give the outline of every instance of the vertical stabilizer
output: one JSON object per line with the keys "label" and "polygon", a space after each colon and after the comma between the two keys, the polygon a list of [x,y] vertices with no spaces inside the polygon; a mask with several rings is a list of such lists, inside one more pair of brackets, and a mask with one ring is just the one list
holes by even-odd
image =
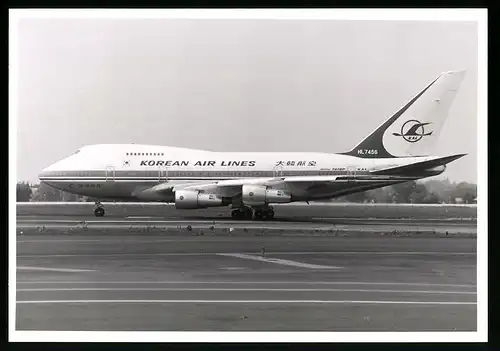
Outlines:
{"label": "vertical stabilizer", "polygon": [[384,158],[397,157],[426,156],[431,154],[433,150],[447,116],[450,107],[465,75],[465,70],[461,71],[452,71],[443,73],[433,81],[403,107],[381,125],[353,149],[343,154],[366,158]]}

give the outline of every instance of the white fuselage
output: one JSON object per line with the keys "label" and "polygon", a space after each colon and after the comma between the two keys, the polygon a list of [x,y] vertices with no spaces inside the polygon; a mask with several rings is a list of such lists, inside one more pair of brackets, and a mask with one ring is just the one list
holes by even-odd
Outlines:
{"label": "white fuselage", "polygon": [[[103,199],[158,201],[172,202],[174,198],[173,191],[149,191],[157,185],[168,186],[202,184],[206,187],[224,180],[248,179],[255,183],[262,179],[272,179],[278,177],[308,177],[325,176],[369,176],[373,171],[433,159],[434,157],[379,158],[369,159],[337,154],[288,152],[259,153],[247,152],[216,152],[150,145],[122,144],[84,146],[76,153],[44,169],[40,176],[41,180],[54,187],[72,193]],[[337,196],[344,194],[346,189],[355,189],[363,190],[392,184],[390,182],[373,184],[365,183],[362,188],[357,184],[332,184],[313,191],[302,188],[294,189],[283,183],[274,188],[285,189],[294,197],[294,201],[304,201]],[[416,179],[441,173],[444,169],[435,171],[407,175]],[[217,187],[213,188],[210,192],[217,192]]]}

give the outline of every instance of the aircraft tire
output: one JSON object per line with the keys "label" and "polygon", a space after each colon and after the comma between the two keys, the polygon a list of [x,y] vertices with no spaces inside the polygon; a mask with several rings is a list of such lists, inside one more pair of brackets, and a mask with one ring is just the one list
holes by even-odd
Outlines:
{"label": "aircraft tire", "polygon": [[262,211],[261,214],[261,219],[265,221],[266,220],[268,219],[268,212],[266,211]]}
{"label": "aircraft tire", "polygon": [[231,215],[232,219],[239,220],[251,219],[253,214],[251,209],[245,209],[236,209],[231,212]]}
{"label": "aircraft tire", "polygon": [[254,219],[257,220],[261,220],[262,218],[262,212],[258,210],[256,210],[254,215]]}
{"label": "aircraft tire", "polygon": [[253,217],[253,212],[251,208],[247,208],[245,211],[245,216],[243,217],[247,220],[251,220]]}
{"label": "aircraft tire", "polygon": [[267,214],[267,219],[273,219],[275,214],[273,209],[268,209]]}
{"label": "aircraft tire", "polygon": [[104,208],[100,207],[99,207],[94,210],[94,213],[97,218],[98,217],[103,217],[105,215],[105,211]]}

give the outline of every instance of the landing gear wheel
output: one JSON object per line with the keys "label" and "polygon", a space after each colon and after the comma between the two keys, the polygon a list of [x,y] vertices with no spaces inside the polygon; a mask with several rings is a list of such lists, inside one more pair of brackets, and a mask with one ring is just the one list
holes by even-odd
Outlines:
{"label": "landing gear wheel", "polygon": [[270,207],[267,211],[267,219],[273,219],[275,214],[273,209],[271,208]]}
{"label": "landing gear wheel", "polygon": [[245,208],[241,209],[236,209],[231,212],[231,216],[233,219],[242,220],[251,220],[253,215],[252,209],[250,208]]}
{"label": "landing gear wheel", "polygon": [[253,212],[251,208],[247,208],[245,211],[245,216],[244,216],[246,220],[252,220],[253,216]]}
{"label": "landing gear wheel", "polygon": [[234,209],[231,213],[232,220],[233,219],[239,219],[240,215],[240,211],[237,209],[235,211]]}
{"label": "landing gear wheel", "polygon": [[99,207],[94,210],[94,213],[96,217],[100,217],[104,216],[105,212],[104,208],[100,207]]}
{"label": "landing gear wheel", "polygon": [[255,214],[254,219],[257,220],[269,220],[274,218],[274,211],[273,209],[269,207],[270,208],[264,209],[255,210]]}

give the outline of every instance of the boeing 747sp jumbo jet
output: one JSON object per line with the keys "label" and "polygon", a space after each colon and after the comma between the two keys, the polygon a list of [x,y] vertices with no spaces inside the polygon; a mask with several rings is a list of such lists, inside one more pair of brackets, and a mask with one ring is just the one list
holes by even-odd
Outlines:
{"label": "boeing 747sp jumbo jet", "polygon": [[230,206],[233,219],[250,219],[265,220],[274,218],[273,204],[329,199],[340,196],[441,174],[449,163],[465,155],[430,156],[466,71],[450,71],[440,75],[380,126],[350,151],[336,154],[288,152],[215,152],[162,146],[127,144],[105,144],[84,146],[72,155],[53,164],[42,171],[39,177],[42,182],[60,190],[99,199],[94,210],[96,216],[103,216],[105,211],[100,201],[174,202],[177,209],[195,209],[222,206]]}

